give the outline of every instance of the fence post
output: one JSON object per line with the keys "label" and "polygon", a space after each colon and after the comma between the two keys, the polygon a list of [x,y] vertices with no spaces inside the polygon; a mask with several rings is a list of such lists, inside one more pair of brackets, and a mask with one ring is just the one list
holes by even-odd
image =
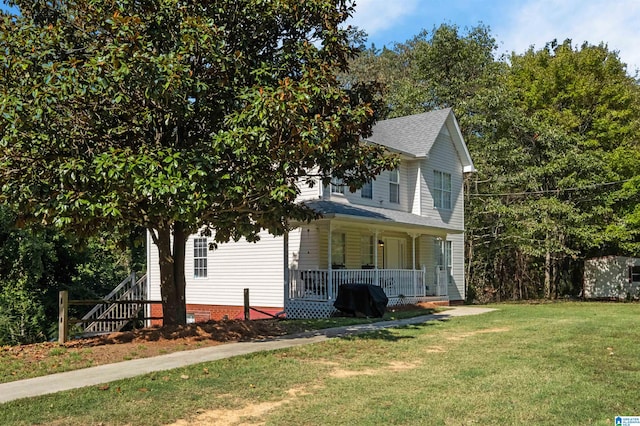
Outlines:
{"label": "fence post", "polygon": [[63,344],[68,340],[68,291],[59,291],[59,324],[58,343]]}
{"label": "fence post", "polygon": [[244,319],[246,320],[250,320],[250,313],[249,294],[249,289],[245,287],[244,292]]}

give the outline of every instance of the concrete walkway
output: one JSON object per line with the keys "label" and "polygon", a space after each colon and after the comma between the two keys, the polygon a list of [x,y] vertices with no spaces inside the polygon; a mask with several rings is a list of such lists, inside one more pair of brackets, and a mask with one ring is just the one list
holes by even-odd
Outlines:
{"label": "concrete walkway", "polygon": [[364,333],[389,328],[423,323],[434,320],[444,320],[455,317],[480,314],[492,311],[495,309],[465,306],[453,308],[439,313],[404,319],[326,329],[265,340],[224,344],[152,357],[115,363],[6,383],[0,385],[0,403],[73,389],[100,384],[150,373],[178,368],[194,364],[212,361],[262,351],[269,351],[325,341],[332,338]]}

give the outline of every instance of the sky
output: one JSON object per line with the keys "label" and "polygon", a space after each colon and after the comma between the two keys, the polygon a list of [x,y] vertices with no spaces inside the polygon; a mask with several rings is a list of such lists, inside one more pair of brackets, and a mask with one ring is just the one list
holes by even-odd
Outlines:
{"label": "sky", "polygon": [[627,71],[631,74],[640,67],[640,0],[421,0],[356,0],[356,11],[350,23],[369,33],[369,42],[380,48],[384,46],[392,47],[394,43],[407,41],[424,29],[431,30],[443,23],[458,25],[462,29],[475,26],[481,23],[491,28],[491,33],[498,43],[498,53],[523,53],[532,45],[537,49],[543,48],[546,43],[556,39],[560,42],[570,38],[574,46],[587,42],[594,45],[604,42],[612,50],[618,51],[622,61],[628,65]]}
{"label": "sky", "polygon": [[[490,27],[499,47],[498,53],[523,53],[532,45],[538,49],[556,38],[560,43],[568,38],[577,46],[586,41],[592,44],[606,43],[610,50],[618,51],[621,59],[626,63],[630,74],[640,68],[640,0],[427,0],[356,0],[356,11],[349,23],[369,33],[369,42],[380,48],[384,46],[392,47],[394,43],[407,41],[424,29],[430,30],[444,23],[457,25],[462,29],[475,26],[481,23]],[[0,9],[5,7],[0,0]]]}

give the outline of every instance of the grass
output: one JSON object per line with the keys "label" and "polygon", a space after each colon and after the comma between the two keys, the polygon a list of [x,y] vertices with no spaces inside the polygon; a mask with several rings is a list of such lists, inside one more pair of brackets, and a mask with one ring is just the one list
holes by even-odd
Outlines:
{"label": "grass", "polygon": [[[29,353],[9,352],[0,347],[0,383],[8,382],[89,367],[95,364],[92,350],[88,348],[77,350],[49,343],[36,345],[35,350],[30,350]],[[386,312],[383,318],[351,318],[339,317],[327,319],[305,320],[286,320],[281,323],[289,334],[326,328],[373,322],[384,320],[399,319],[432,313],[434,309],[421,309],[393,312]],[[131,348],[130,352],[113,361],[125,361],[147,356],[145,352],[145,345],[140,344]],[[203,341],[188,345],[176,343],[172,350],[186,350],[203,347]],[[162,349],[159,354],[168,353],[168,350]]]}
{"label": "grass", "polygon": [[576,303],[556,303],[535,305],[497,305],[498,312],[382,331],[283,350],[233,358],[111,383],[106,387],[94,387],[8,403],[0,411],[0,425],[41,423],[63,425],[106,424],[162,425],[181,419],[215,424],[214,419],[226,418],[246,423],[259,422],[269,425],[377,425],[382,424],[423,425],[504,425],[523,424],[612,425],[615,415],[640,415],[637,386],[640,381],[638,304]]}

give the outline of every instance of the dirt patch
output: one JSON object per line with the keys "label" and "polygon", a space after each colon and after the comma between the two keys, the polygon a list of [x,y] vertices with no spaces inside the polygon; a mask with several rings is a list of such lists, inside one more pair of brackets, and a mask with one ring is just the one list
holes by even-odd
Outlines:
{"label": "dirt patch", "polygon": [[265,423],[262,421],[251,422],[250,418],[260,418],[270,411],[294,400],[299,397],[311,394],[307,390],[301,387],[288,389],[287,393],[289,397],[281,400],[248,405],[238,409],[225,409],[207,410],[199,413],[194,417],[187,420],[179,420],[169,426],[187,426],[230,425],[260,425]]}
{"label": "dirt patch", "polygon": [[331,377],[338,378],[346,378],[365,375],[371,376],[383,373],[389,371],[394,372],[407,371],[418,367],[419,363],[416,362],[412,363],[396,361],[392,361],[386,366],[382,366],[376,369],[351,370],[335,368],[330,374]]}
{"label": "dirt patch", "polygon": [[[262,418],[269,412],[285,404],[292,402],[302,396],[313,395],[306,387],[296,387],[290,389],[286,392],[289,397],[281,400],[254,404],[250,404],[238,409],[226,409],[206,410],[187,420],[182,419],[168,426],[207,426],[213,424],[223,426],[256,426],[265,424]],[[410,370],[419,366],[419,363],[415,362],[411,363],[407,362],[393,361],[386,366],[376,369],[354,370],[349,370],[336,368],[329,375],[334,378],[347,378],[364,375],[368,375],[372,376],[388,371],[396,372]],[[323,385],[316,385],[310,387],[314,390],[322,389]],[[325,363],[333,366],[337,363]]]}
{"label": "dirt patch", "polygon": [[172,327],[148,328],[74,340],[61,345],[57,343],[44,343],[0,348],[2,358],[17,358],[26,364],[42,362],[53,354],[77,360],[82,363],[95,366],[127,360],[148,357],[231,342],[255,340],[286,335],[287,331],[278,320],[223,320]]}
{"label": "dirt patch", "polygon": [[[433,302],[420,302],[415,304],[409,304],[393,306],[387,308],[388,313],[389,312],[413,311],[420,310],[425,310],[432,311],[443,307],[443,305],[439,305]],[[432,312],[424,312],[427,314]]]}
{"label": "dirt patch", "polygon": [[506,327],[500,328],[494,328],[479,330],[473,332],[463,333],[458,333],[454,335],[447,337],[447,340],[452,341],[457,341],[465,339],[469,337],[481,334],[493,333],[497,333],[510,331],[510,329]]}

